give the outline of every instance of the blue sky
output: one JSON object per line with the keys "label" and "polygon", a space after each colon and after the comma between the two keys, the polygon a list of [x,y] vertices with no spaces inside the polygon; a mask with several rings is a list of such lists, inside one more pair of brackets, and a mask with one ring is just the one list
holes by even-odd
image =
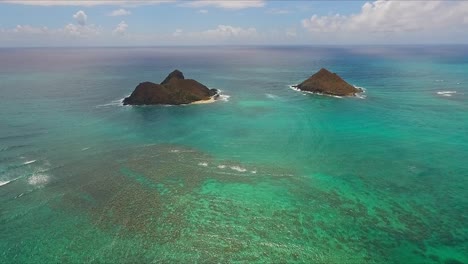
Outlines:
{"label": "blue sky", "polygon": [[411,44],[468,43],[468,1],[388,1],[384,0],[368,1],[272,1],[264,0],[230,1],[203,0],[199,1],[155,0],[0,0],[0,46],[131,46],[180,45],[255,44],[263,45],[300,44],[320,45],[327,44]]}

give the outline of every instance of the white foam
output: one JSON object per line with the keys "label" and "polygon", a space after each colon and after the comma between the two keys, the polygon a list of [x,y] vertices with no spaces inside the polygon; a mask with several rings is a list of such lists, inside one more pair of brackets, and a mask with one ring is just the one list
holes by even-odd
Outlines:
{"label": "white foam", "polygon": [[31,160],[24,162],[23,165],[26,165],[36,162],[36,160]]}
{"label": "white foam", "polygon": [[177,153],[181,151],[177,149],[176,149],[171,149],[170,152],[173,153]]}
{"label": "white foam", "polygon": [[258,171],[254,170],[250,172],[253,174],[256,174],[257,172]]}
{"label": "white foam", "polygon": [[28,178],[28,184],[36,186],[40,186],[44,185],[48,182],[50,178],[48,175],[44,174],[35,174]]}
{"label": "white foam", "polygon": [[219,94],[219,96],[217,100],[224,101],[224,102],[228,102],[230,97],[231,97],[231,96],[223,94]]}
{"label": "white foam", "polygon": [[278,99],[279,97],[279,96],[272,94],[266,93],[268,94],[265,94],[267,98],[274,99]]}
{"label": "white foam", "polygon": [[86,148],[82,148],[81,151],[85,151],[89,149],[89,147],[84,147]]}
{"label": "white foam", "polygon": [[218,165],[217,168],[221,169],[225,169],[226,167],[226,165]]}
{"label": "white foam", "polygon": [[230,168],[233,170],[240,172],[245,172],[248,170],[244,168],[239,166],[231,166]]}
{"label": "white foam", "polygon": [[208,165],[209,164],[205,162],[201,162],[197,164],[200,166],[202,166],[207,167]]}
{"label": "white foam", "polygon": [[[298,85],[289,85],[288,87],[293,90],[304,93],[302,94],[304,95],[311,94],[325,96],[337,98],[343,98],[343,96],[332,95],[320,93],[315,92],[305,91],[301,90],[296,87]],[[367,91],[362,87],[352,85],[356,88],[361,89],[362,89],[362,92],[360,93],[356,93],[354,97],[362,99],[365,99],[366,97],[367,96],[363,94]]]}
{"label": "white foam", "polygon": [[444,82],[444,80],[435,80],[435,82]]}
{"label": "white foam", "polygon": [[123,106],[123,102],[125,98],[130,96],[130,94],[120,99],[111,101],[110,103],[98,105],[97,104],[96,108],[104,107],[115,106]]}
{"label": "white foam", "polygon": [[3,186],[8,184],[13,181],[15,180],[10,180],[8,181],[0,181],[0,186]]}
{"label": "white foam", "polygon": [[438,91],[437,94],[443,96],[449,97],[452,96],[452,95],[458,93],[455,91]]}

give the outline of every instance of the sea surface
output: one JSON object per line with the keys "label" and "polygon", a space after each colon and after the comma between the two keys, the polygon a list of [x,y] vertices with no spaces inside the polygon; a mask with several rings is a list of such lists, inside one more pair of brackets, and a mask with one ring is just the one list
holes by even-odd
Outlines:
{"label": "sea surface", "polygon": [[[0,263],[232,263],[442,263],[447,264],[468,263],[468,46],[345,46],[327,47],[311,46],[279,47],[175,47],[123,48],[0,48]],[[222,90],[223,100],[209,105],[123,107],[120,100],[130,94],[138,83],[145,81],[161,82],[174,68],[210,87]],[[323,67],[337,73],[350,83],[367,91],[359,98],[339,98],[301,93],[290,88]]]}

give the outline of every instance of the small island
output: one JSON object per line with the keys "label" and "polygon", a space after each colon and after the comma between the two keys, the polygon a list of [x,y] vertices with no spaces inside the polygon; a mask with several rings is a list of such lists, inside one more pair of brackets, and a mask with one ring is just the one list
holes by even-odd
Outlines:
{"label": "small island", "polygon": [[292,87],[302,91],[335,96],[356,96],[356,94],[363,92],[363,90],[355,87],[345,81],[339,76],[335,73],[333,73],[324,68],[322,68],[316,73],[300,84]]}
{"label": "small island", "polygon": [[144,82],[139,84],[132,93],[131,95],[123,100],[123,105],[156,105],[160,104],[165,105],[179,105],[195,103],[205,103],[214,102],[219,96],[219,91],[216,89],[210,89],[204,85],[192,79],[186,79],[181,71],[175,70],[167,76],[161,84],[158,84],[150,82]]}

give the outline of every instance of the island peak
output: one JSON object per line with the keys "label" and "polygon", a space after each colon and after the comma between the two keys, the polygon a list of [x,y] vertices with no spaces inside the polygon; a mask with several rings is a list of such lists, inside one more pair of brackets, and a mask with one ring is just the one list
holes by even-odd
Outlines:
{"label": "island peak", "polygon": [[209,88],[195,80],[191,79],[186,79],[181,71],[177,70],[174,70],[159,84],[151,82],[143,82],[138,85],[129,97],[125,98],[123,102],[124,105],[153,105],[157,104],[176,105],[205,102],[210,102],[218,97],[218,90]]}
{"label": "island peak", "polygon": [[343,80],[340,76],[324,68],[322,68],[306,80],[294,87],[302,91],[324,94],[338,96],[354,96],[362,91],[361,89],[357,88]]}

